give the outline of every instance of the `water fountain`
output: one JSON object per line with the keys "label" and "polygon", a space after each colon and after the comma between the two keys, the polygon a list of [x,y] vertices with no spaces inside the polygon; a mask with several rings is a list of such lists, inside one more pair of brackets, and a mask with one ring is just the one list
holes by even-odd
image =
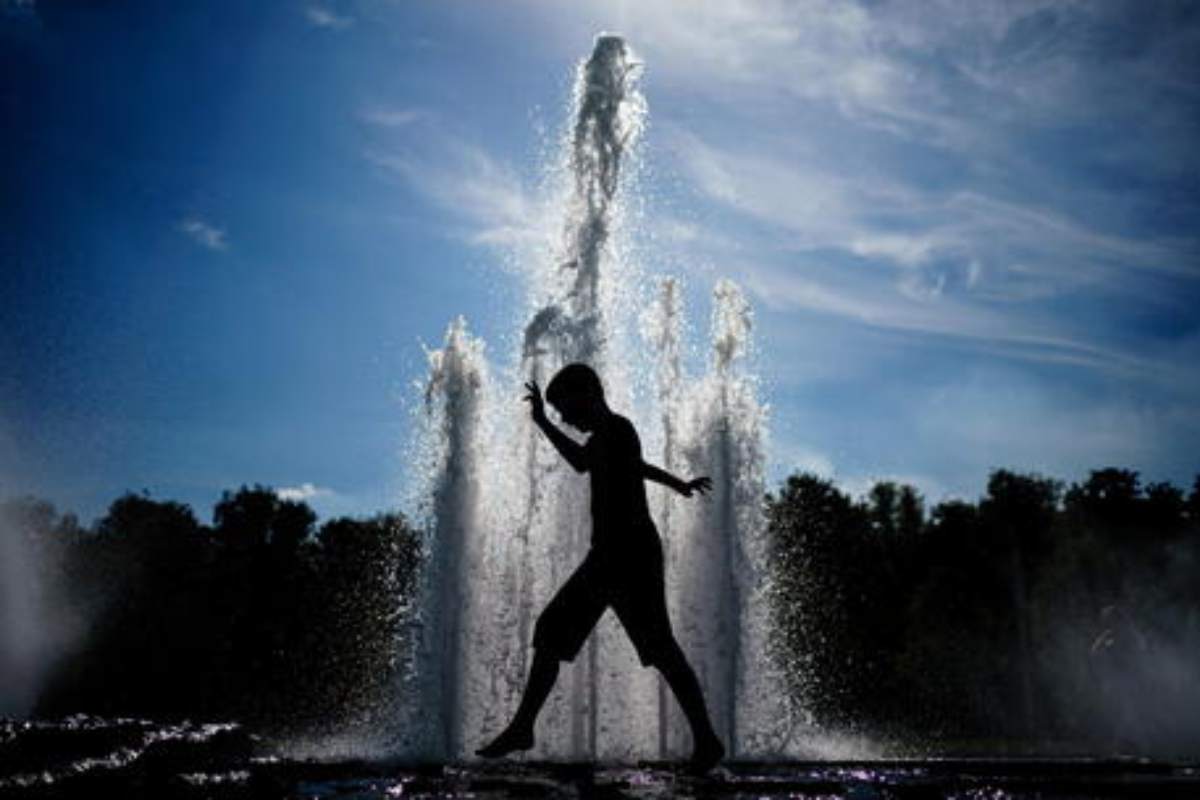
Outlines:
{"label": "water fountain", "polygon": [[[524,681],[535,615],[585,555],[590,536],[586,480],[565,467],[529,421],[520,386],[531,378],[545,384],[559,367],[574,360],[588,362],[602,375],[612,407],[631,417],[642,434],[646,458],[679,475],[711,475],[715,489],[706,501],[650,494],[667,555],[668,600],[677,635],[700,677],[717,728],[734,754],[762,753],[774,735],[762,706],[770,693],[763,657],[759,592],[764,411],[743,360],[751,345],[751,309],[735,284],[720,280],[713,293],[710,363],[706,374],[691,380],[685,375],[682,288],[678,278],[666,278],[649,290],[627,251],[631,232],[625,199],[648,109],[637,84],[641,66],[621,37],[603,34],[577,70],[568,132],[563,138],[554,207],[562,209],[562,227],[540,256],[527,259],[531,304],[510,371],[498,378],[486,360],[484,343],[470,334],[465,319],[451,323],[442,347],[429,353],[422,443],[429,551],[419,659],[413,679],[410,752],[439,759],[463,758],[512,714]],[[655,671],[642,669],[618,625],[606,614],[580,657],[564,671],[539,723],[539,758],[618,760],[679,755],[690,750],[690,733]]]}
{"label": "water fountain", "polygon": [[[0,794],[22,797],[147,794],[241,798],[265,793],[317,797],[620,795],[878,796],[1056,798],[1092,796],[1197,797],[1200,773],[1195,764],[1106,757],[884,759],[867,743],[792,724],[776,689],[766,650],[762,500],[765,413],[746,359],[751,347],[751,308],[736,285],[722,279],[713,288],[706,368],[689,376],[683,283],[678,276],[647,282],[630,255],[637,151],[647,111],[637,87],[638,64],[621,38],[603,35],[578,71],[568,128],[554,174],[562,179],[546,205],[562,209],[562,225],[539,255],[525,258],[530,299],[515,338],[509,366],[497,368],[462,317],[451,322],[441,348],[430,351],[418,448],[427,552],[423,598],[415,622],[415,661],[400,692],[399,742],[378,742],[379,714],[352,721],[345,733],[313,742],[268,741],[238,724],[73,716],[57,721],[0,719]],[[524,380],[546,381],[562,364],[578,359],[597,366],[614,407],[632,418],[642,434],[646,457],[678,475],[711,475],[711,497],[686,500],[655,488],[649,496],[666,551],[670,611],[679,638],[699,676],[716,725],[733,758],[702,782],[690,782],[670,765],[630,765],[632,759],[675,759],[691,749],[688,728],[653,670],[640,669],[631,646],[610,616],[603,619],[585,651],[563,674],[539,725],[536,759],[611,763],[463,765],[473,749],[508,720],[524,682],[535,615],[583,556],[590,538],[586,480],[567,469],[530,423],[520,399]],[[40,593],[9,568],[10,595],[26,602]],[[396,765],[397,752],[421,763]]]}

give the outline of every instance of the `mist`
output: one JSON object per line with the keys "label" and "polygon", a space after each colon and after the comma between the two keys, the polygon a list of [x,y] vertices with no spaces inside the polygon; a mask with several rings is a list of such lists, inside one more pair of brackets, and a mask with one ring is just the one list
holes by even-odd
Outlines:
{"label": "mist", "polygon": [[23,499],[0,502],[0,716],[25,717],[31,713],[45,682],[56,663],[70,652],[79,637],[80,623],[65,602],[60,563],[65,542],[64,529],[76,525],[72,517],[58,518],[52,507],[41,501]]}
{"label": "mist", "polygon": [[1196,546],[1186,541],[1163,547],[1152,563],[1126,563],[1114,602],[1082,614],[1068,602],[1062,603],[1047,623],[1053,643],[1041,665],[1043,677],[1062,718],[1071,720],[1087,735],[1099,752],[1188,758],[1200,750],[1200,715],[1188,712],[1200,707],[1200,624],[1196,609],[1176,590],[1196,580]]}

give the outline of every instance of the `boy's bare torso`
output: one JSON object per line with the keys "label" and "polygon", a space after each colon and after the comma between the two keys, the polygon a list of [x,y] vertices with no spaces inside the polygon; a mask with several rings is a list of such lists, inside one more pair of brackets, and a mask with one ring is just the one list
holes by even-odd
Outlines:
{"label": "boy's bare torso", "polygon": [[593,521],[592,543],[594,547],[606,547],[657,535],[649,512],[642,469],[642,454],[637,433],[628,419],[616,413],[609,413],[596,428],[585,446],[591,487],[591,510]]}

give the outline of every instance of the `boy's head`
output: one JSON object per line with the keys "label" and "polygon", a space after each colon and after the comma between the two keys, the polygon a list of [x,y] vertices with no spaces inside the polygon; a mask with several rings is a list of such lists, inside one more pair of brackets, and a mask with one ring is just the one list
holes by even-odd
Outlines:
{"label": "boy's head", "polygon": [[555,408],[566,423],[584,431],[592,430],[600,415],[607,411],[603,388],[599,377],[591,367],[581,363],[572,363],[562,368],[551,380],[546,389],[546,400]]}

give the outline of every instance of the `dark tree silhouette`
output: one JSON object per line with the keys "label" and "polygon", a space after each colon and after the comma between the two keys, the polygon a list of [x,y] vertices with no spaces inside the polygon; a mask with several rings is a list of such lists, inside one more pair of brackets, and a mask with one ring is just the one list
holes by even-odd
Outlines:
{"label": "dark tree silhouette", "polygon": [[[880,482],[857,501],[822,477],[794,474],[766,499],[773,657],[786,679],[789,702],[817,725],[940,742],[987,741],[989,746],[1044,751],[1048,741],[1081,742],[1106,752],[1195,755],[1200,736],[1189,712],[1200,697],[1200,476],[1186,493],[1169,483],[1143,483],[1136,472],[1107,466],[1068,486],[1041,476],[997,469],[977,503],[955,499],[930,508],[913,487]],[[134,494],[122,495],[88,530],[44,501],[24,497],[0,503],[1,536],[19,537],[20,552],[37,554],[27,578],[53,593],[56,609],[76,632],[44,686],[35,712],[239,719],[266,733],[312,733],[391,724],[391,698],[407,665],[421,552],[417,531],[399,513],[321,523],[307,504],[281,499],[270,487],[244,487],[223,494],[207,527],[185,505]]]}
{"label": "dark tree silhouette", "polygon": [[881,482],[856,503],[827,481],[810,475],[793,475],[767,503],[775,656],[788,679],[792,698],[821,725],[899,733],[907,740],[987,739],[995,746],[1040,748],[1048,738],[1085,743],[1117,752],[1195,753],[1200,733],[1183,710],[1200,702],[1200,680],[1192,666],[1200,657],[1200,596],[1194,576],[1200,567],[1200,521],[1193,510],[1195,498],[1164,482],[1142,486],[1136,472],[1105,467],[1065,490],[1057,480],[1005,470],[993,472],[980,502],[950,501],[937,505],[926,520],[916,490]]}
{"label": "dark tree silhouette", "polygon": [[316,514],[304,503],[280,499],[271,488],[257,486],[224,493],[214,509],[214,528],[202,526],[188,507],[131,493],[118,498],[88,532],[80,531],[72,518],[57,519],[50,505],[22,500],[25,517],[36,518],[40,537],[58,541],[62,554],[53,567],[75,616],[89,623],[78,650],[60,664],[39,700],[37,714],[54,715],[82,712],[160,717],[237,718],[269,733],[331,730],[362,714],[381,698],[379,689],[402,669],[406,606],[411,603],[420,558],[418,535],[399,514],[330,521],[314,536]]}

